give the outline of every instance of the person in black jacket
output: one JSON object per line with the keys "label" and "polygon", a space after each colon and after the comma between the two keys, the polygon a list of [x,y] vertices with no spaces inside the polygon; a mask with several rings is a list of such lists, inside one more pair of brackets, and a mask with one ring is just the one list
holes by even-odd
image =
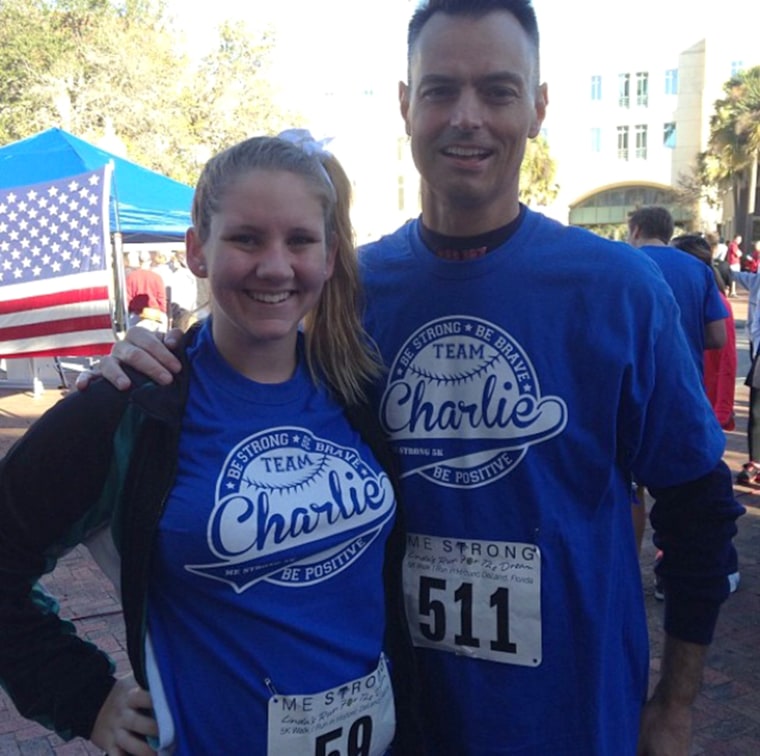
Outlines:
{"label": "person in black jacket", "polygon": [[[284,753],[306,755],[352,744],[368,754],[423,752],[414,712],[415,675],[401,589],[403,527],[389,452],[365,397],[365,384],[379,375],[379,362],[361,327],[358,312],[360,294],[348,212],[350,185],[339,163],[304,131],[277,138],[251,138],[211,158],[198,181],[186,243],[188,264],[195,275],[210,282],[212,316],[187,332],[177,353],[185,367],[182,380],[167,388],[133,374],[130,392],[119,392],[104,381],[66,398],[44,415],[10,451],[0,466],[0,680],[22,715],[48,725],[66,739],[82,735],[110,754]],[[74,633],[37,582],[63,552],[85,542],[121,591],[132,675],[116,680],[112,659]]]}

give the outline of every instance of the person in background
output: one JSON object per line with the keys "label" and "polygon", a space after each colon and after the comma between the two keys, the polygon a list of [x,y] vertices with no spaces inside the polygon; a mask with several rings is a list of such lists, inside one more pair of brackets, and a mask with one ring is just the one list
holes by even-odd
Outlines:
{"label": "person in background", "polygon": [[[44,415],[11,450],[0,465],[0,680],[21,713],[54,728],[65,739],[81,735],[111,754],[264,754],[362,753],[372,756],[425,753],[413,714],[413,660],[402,595],[403,528],[390,470],[394,464],[365,395],[367,381],[380,375],[377,357],[364,335],[357,310],[360,294],[349,216],[350,183],[338,162],[305,133],[292,140],[260,137],[244,141],[211,158],[198,180],[186,242],[190,270],[210,283],[214,314],[185,334],[178,351],[184,378],[167,387],[136,378],[130,392],[117,392],[105,380],[65,399]],[[104,651],[79,638],[36,584],[60,554],[80,542],[100,544],[101,564],[121,589],[132,678],[115,679],[113,663]]]}
{"label": "person in background", "polygon": [[172,326],[179,328],[184,331],[197,319],[196,315],[198,292],[197,279],[188,268],[184,251],[174,251],[169,265],[170,271],[171,305],[170,318]]}
{"label": "person in background", "polygon": [[139,326],[148,330],[165,332],[167,325],[167,314],[168,308],[165,283],[162,277],[153,268],[153,256],[150,250],[140,250],[139,255],[139,267],[128,272],[126,276],[126,295],[128,314],[128,325],[133,326]]}
{"label": "person in background", "polygon": [[[366,296],[365,328],[380,348],[388,372],[376,386],[375,406],[400,464],[408,530],[405,587],[410,627],[420,669],[425,730],[436,756],[502,756],[506,754],[688,754],[691,731],[691,706],[699,690],[705,656],[737,556],[731,542],[743,508],[734,500],[730,473],[721,459],[726,440],[708,403],[679,321],[674,296],[651,260],[623,245],[553,221],[519,203],[519,175],[527,141],[540,133],[549,95],[540,78],[538,25],[528,0],[427,0],[415,10],[408,28],[408,81],[399,86],[400,108],[421,180],[422,216],[359,251]],[[656,542],[667,554],[659,568],[667,585],[664,650],[660,678],[647,704],[649,653],[644,599],[629,504],[632,476],[648,486],[655,498],[651,516]],[[130,340],[115,346],[114,355],[166,383],[183,368],[157,337],[132,329]],[[105,359],[101,369],[118,386],[130,383],[114,358]]]}
{"label": "person in background", "polygon": [[657,264],[674,295],[680,310],[680,320],[699,373],[703,374],[703,355],[705,350],[720,349],[725,346],[727,339],[726,319],[729,313],[720,296],[719,288],[711,268],[707,269],[701,263],[670,244],[674,229],[673,217],[666,208],[658,206],[646,206],[638,209],[630,214],[628,222],[629,229],[628,242],[645,253]]}
{"label": "person in background", "polygon": [[760,242],[758,242],[749,249],[748,249],[742,254],[741,261],[741,272],[758,273],[758,262],[760,258]]}
{"label": "person in background", "polygon": [[[722,428],[727,431],[735,430],[734,408],[737,365],[736,332],[732,307],[721,286],[720,276],[713,266],[713,251],[708,240],[704,236],[697,234],[685,234],[672,239],[671,245],[691,255],[702,262],[713,272],[724,304],[729,314],[726,324],[727,338],[726,344],[722,348],[706,350],[704,354],[704,385],[710,403]],[[740,574],[738,570],[728,576],[731,594],[739,588]]]}
{"label": "person in background", "polygon": [[164,282],[165,287],[169,287],[171,283],[171,275],[172,271],[169,262],[169,258],[165,252],[157,249],[150,250],[151,264],[151,269],[155,272],[159,274]]}
{"label": "person in background", "polygon": [[730,292],[731,272],[726,258],[727,254],[727,246],[717,234],[711,233],[707,233],[706,238],[712,250],[713,256],[713,264],[719,275],[719,281],[721,285],[721,290],[726,296]]}
{"label": "person in background", "polygon": [[125,277],[131,272],[140,268],[140,259],[139,252],[135,249],[129,249],[123,253],[123,262]]}
{"label": "person in background", "polygon": [[[756,272],[746,271],[730,271],[730,279],[739,284],[748,292],[747,307],[747,316],[745,326],[750,349],[750,357],[753,358],[755,351],[754,344],[760,344],[760,330],[753,335],[752,328],[755,310],[760,302],[760,277]],[[707,239],[709,243],[711,240],[708,235]]]}
{"label": "person in background", "polygon": [[747,431],[748,460],[743,465],[736,477],[736,482],[741,485],[760,485],[760,335],[760,274],[747,271],[731,271],[733,284],[738,283],[748,291],[747,323],[746,323],[749,345],[751,364],[745,382],[749,389],[749,405]]}
{"label": "person in background", "polygon": [[697,234],[684,234],[671,239],[671,246],[688,253],[707,266],[714,276],[722,300],[728,314],[726,321],[726,343],[720,349],[705,349],[704,354],[704,385],[711,405],[722,428],[729,431],[735,428],[734,408],[737,367],[736,332],[732,307],[721,286],[720,276],[713,266],[710,245],[704,236]]}
{"label": "person in background", "polygon": [[[638,209],[629,215],[628,225],[629,229],[628,242],[646,254],[660,269],[675,298],[679,308],[679,319],[691,350],[692,358],[697,369],[699,383],[703,382],[704,365],[703,356],[706,349],[721,349],[727,341],[726,322],[728,311],[723,304],[713,273],[692,257],[669,245],[674,229],[674,222],[669,210],[660,206],[646,206]],[[632,512],[637,541],[641,548],[646,525],[646,486],[636,483]],[[662,582],[656,575],[655,580],[655,597],[660,600],[664,598]]]}
{"label": "person in background", "polygon": [[[741,272],[741,262],[743,254],[740,246],[743,240],[741,235],[735,235],[727,247],[726,258],[731,272]],[[729,297],[736,297],[735,281],[732,276],[729,295]]]}
{"label": "person in background", "polygon": [[750,325],[750,331],[754,337],[750,344],[752,355],[751,364],[744,384],[749,387],[749,410],[747,428],[748,461],[744,463],[736,478],[737,483],[743,485],[760,485],[760,352],[758,348],[760,333],[760,302],[756,302],[752,321]]}

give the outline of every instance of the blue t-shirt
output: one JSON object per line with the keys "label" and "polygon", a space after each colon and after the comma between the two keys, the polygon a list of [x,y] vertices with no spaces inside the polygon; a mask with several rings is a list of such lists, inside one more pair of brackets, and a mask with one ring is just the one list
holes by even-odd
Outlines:
{"label": "blue t-shirt", "polygon": [[630,512],[630,477],[649,485],[673,485],[697,478],[715,468],[725,441],[709,405],[681,329],[674,297],[653,262],[622,244],[553,222],[528,210],[519,229],[505,244],[475,261],[455,262],[437,258],[421,243],[417,220],[364,249],[360,257],[368,304],[366,324],[390,370],[377,396],[380,417],[400,461],[408,532],[405,586],[410,626],[420,662],[426,723],[434,754],[480,756],[503,754],[634,754],[641,707],[647,693],[648,641],[640,574]]}
{"label": "blue t-shirt", "polygon": [[[388,686],[382,665],[385,607],[382,574],[385,544],[396,512],[391,483],[357,432],[350,427],[340,406],[312,382],[301,358],[292,380],[270,386],[250,381],[232,370],[216,351],[207,322],[188,356],[192,372],[189,397],[183,420],[176,477],[161,518],[154,554],[148,617],[150,635],[175,732],[176,754],[252,753],[301,753],[284,738],[268,735],[275,717],[288,735],[321,717],[327,745],[339,743],[353,722],[340,713],[357,707],[360,695],[369,701],[380,684]],[[365,715],[359,733],[369,739]],[[281,707],[274,718],[270,707]]]}

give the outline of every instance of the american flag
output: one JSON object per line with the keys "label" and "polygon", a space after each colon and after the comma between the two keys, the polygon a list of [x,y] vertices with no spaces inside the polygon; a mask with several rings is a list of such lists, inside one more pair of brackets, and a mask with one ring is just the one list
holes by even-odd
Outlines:
{"label": "american flag", "polygon": [[95,171],[42,183],[0,190],[0,357],[19,357],[103,354],[109,352],[114,339],[109,291],[110,269],[107,258],[110,242],[108,231],[108,206],[111,166],[107,165]]}

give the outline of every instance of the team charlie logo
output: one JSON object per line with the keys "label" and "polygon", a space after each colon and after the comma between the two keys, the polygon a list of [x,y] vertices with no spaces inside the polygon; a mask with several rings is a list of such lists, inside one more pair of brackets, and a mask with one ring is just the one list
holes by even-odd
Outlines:
{"label": "team charlie logo", "polygon": [[508,474],[524,457],[530,447],[561,433],[568,421],[565,401],[557,397],[540,395],[539,383],[532,364],[520,346],[508,333],[481,319],[464,316],[453,316],[432,321],[419,329],[404,343],[393,363],[381,405],[381,420],[401,458],[405,477],[417,474],[444,487],[471,488],[488,484]]}
{"label": "team charlie logo", "polygon": [[203,565],[185,565],[191,572],[228,583],[239,593],[261,581],[300,587],[326,580],[345,569],[360,557],[379,534],[395,509],[391,483],[384,473],[379,474],[364,463],[355,450],[320,438],[303,428],[283,427],[254,435],[241,442],[227,457],[217,480],[215,505],[208,522],[207,541],[216,561]]}

